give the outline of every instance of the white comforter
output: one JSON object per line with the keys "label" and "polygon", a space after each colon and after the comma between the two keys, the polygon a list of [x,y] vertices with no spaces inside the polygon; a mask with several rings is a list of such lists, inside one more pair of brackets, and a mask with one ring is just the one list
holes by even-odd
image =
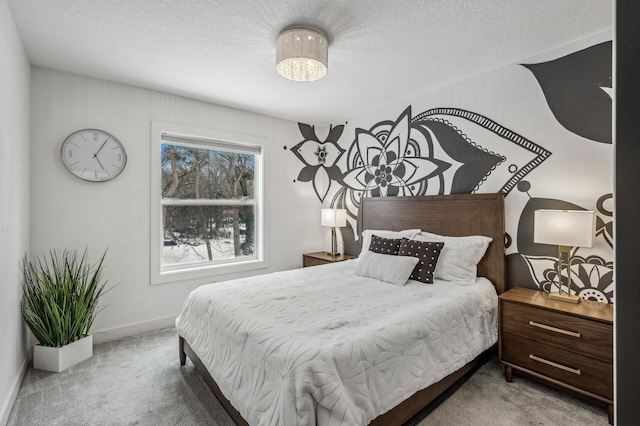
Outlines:
{"label": "white comforter", "polygon": [[251,425],[364,425],[418,391],[454,372],[497,341],[497,297],[491,282],[480,277],[474,285],[465,286],[439,281],[431,285],[410,281],[403,287],[353,275],[354,260],[201,286],[189,295],[176,322],[177,329],[199,356],[224,394]]}

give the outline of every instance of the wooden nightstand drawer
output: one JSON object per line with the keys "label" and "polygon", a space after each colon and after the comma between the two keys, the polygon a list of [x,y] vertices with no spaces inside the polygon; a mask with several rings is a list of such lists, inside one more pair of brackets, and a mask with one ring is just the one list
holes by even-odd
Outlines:
{"label": "wooden nightstand drawer", "polygon": [[307,256],[303,256],[303,267],[322,265],[329,263],[325,260]]}
{"label": "wooden nightstand drawer", "polygon": [[322,265],[337,262],[354,259],[354,256],[347,255],[345,254],[331,255],[326,252],[316,252],[310,253],[303,254],[303,267]]}
{"label": "wooden nightstand drawer", "polygon": [[503,306],[502,317],[502,327],[504,331],[560,348],[609,361],[613,361],[613,338],[612,325],[581,317],[572,316],[535,307],[506,302]]}
{"label": "wooden nightstand drawer", "polygon": [[503,361],[511,363],[532,371],[592,393],[608,400],[613,400],[613,364],[605,362],[547,345],[541,344],[506,332],[503,336],[503,351],[502,355]]}

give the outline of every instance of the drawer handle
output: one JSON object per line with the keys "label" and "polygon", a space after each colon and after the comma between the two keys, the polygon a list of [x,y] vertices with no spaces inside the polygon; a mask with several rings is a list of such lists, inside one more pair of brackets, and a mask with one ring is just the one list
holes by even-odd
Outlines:
{"label": "drawer handle", "polygon": [[561,364],[542,358],[537,356],[533,354],[530,354],[529,357],[530,359],[543,363],[547,365],[552,366],[565,371],[578,375],[582,374],[581,373],[580,369],[571,368]]}
{"label": "drawer handle", "polygon": [[581,334],[580,333],[567,330],[543,324],[533,321],[529,321],[529,325],[547,330],[574,337],[580,338]]}

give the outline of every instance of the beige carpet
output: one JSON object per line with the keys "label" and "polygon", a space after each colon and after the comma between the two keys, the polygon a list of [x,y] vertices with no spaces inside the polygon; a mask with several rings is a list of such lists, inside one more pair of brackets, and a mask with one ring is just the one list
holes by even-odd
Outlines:
{"label": "beige carpet", "polygon": [[[166,329],[96,346],[93,357],[61,373],[50,373],[29,368],[9,420],[8,425],[208,425],[232,426],[233,423],[202,380],[189,361],[185,367],[179,366],[176,333],[174,329]],[[505,382],[500,364],[492,358],[447,399],[425,417],[410,422],[421,426],[454,425],[464,426],[551,425],[577,426],[608,425],[606,410],[516,375],[512,384]]]}

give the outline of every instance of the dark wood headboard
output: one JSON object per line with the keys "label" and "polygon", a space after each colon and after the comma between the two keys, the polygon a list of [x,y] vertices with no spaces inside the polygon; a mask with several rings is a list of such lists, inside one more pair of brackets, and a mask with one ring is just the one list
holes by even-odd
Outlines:
{"label": "dark wood headboard", "polygon": [[494,239],[478,266],[478,275],[488,278],[495,286],[499,295],[506,290],[505,226],[504,211],[504,193],[494,193],[492,194],[458,194],[448,195],[363,198],[360,205],[358,221],[361,245],[361,232],[367,229],[381,229],[397,231],[405,229],[418,229],[442,235],[453,236],[484,235]]}

